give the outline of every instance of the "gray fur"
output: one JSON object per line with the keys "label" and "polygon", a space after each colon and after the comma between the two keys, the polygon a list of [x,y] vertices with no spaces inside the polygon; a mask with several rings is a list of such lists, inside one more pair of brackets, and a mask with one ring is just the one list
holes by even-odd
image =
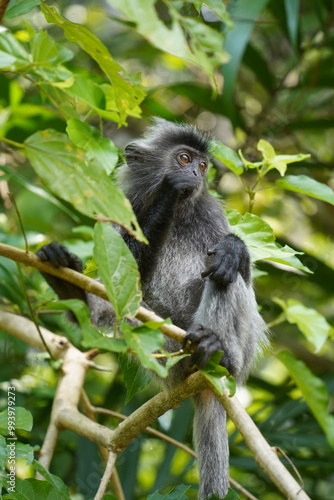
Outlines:
{"label": "gray fur", "polygon": [[[220,289],[209,277],[202,279],[200,274],[207,266],[207,251],[232,231],[218,201],[209,194],[206,186],[204,181],[189,198],[179,201],[175,208],[169,231],[158,253],[154,270],[143,283],[143,299],[161,317],[171,317],[174,323],[186,330],[198,324],[212,330],[225,344],[225,358],[233,368],[233,373],[239,383],[245,381],[255,355],[266,342],[266,328],[258,312],[252,283],[247,284],[239,273],[236,280],[224,289]],[[131,202],[137,215],[145,214],[152,204],[162,180],[176,166],[171,162],[173,147],[179,145],[172,142],[188,133],[197,135],[198,140],[203,142],[203,149],[207,149],[207,138],[188,125],[176,125],[157,119],[143,139],[129,145],[126,149],[127,164],[119,169],[118,182]],[[228,442],[225,411],[209,390],[195,397],[194,441],[198,456],[201,482],[199,496],[202,500],[215,493],[221,497],[226,495],[228,487]],[[111,307],[105,301],[90,298],[93,321],[98,324],[110,323]],[[189,358],[175,366],[166,383],[167,387],[181,382],[191,368]],[[172,351],[181,348],[173,341],[166,339],[166,348]]]}

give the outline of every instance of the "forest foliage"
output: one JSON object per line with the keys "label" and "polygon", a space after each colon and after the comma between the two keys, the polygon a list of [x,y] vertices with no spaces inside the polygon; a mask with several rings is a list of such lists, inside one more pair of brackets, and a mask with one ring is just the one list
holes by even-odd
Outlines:
{"label": "forest foliage", "polygon": [[[110,222],[120,225],[140,241],[146,241],[129,203],[115,183],[115,173],[122,162],[124,145],[142,132],[153,115],[176,121],[187,121],[212,134],[209,182],[212,194],[223,200],[233,231],[244,239],[251,253],[259,308],[270,329],[272,346],[259,361],[242,395],[253,419],[270,444],[283,450],[300,473],[306,491],[313,500],[333,499],[334,458],[333,374],[334,266],[334,155],[332,145],[334,138],[334,9],[330,0],[289,0],[179,1],[129,0],[47,3],[36,0],[10,0],[0,30],[0,242],[34,252],[42,245],[56,239],[86,261],[86,275],[102,279],[120,325],[121,338],[111,338],[91,326],[85,306],[77,301],[59,301],[37,270],[24,268],[0,255],[0,309],[36,318],[40,325],[67,336],[80,349],[100,348],[98,360],[112,371],[89,373],[85,389],[94,404],[129,414],[157,391],[126,354],[135,351],[141,365],[164,377],[176,359],[170,357],[165,367],[152,354],[163,349],[163,336],[156,323],[132,328],[121,319],[136,312],[141,300],[140,280],[136,262]],[[103,465],[95,445],[67,430],[61,434],[50,474],[33,457],[42,444],[60,371],[58,365],[1,330],[0,403],[0,467],[4,498],[32,498],[32,493],[58,498],[94,498]],[[196,498],[198,475],[193,456],[151,436],[140,435],[119,458],[118,470],[126,499],[161,498],[179,485],[167,498]],[[231,476],[260,499],[276,500],[282,497],[260,469],[230,422]],[[19,460],[17,493],[6,492],[9,451],[6,444],[8,414],[7,395],[11,386],[16,387],[16,449]],[[188,400],[171,415],[167,414],[155,422],[156,428],[183,443],[191,444],[192,405]],[[80,329],[67,321],[58,311],[71,310],[77,317]],[[105,415],[100,422],[113,428],[117,421]],[[47,482],[33,479],[34,469],[42,473]]]}

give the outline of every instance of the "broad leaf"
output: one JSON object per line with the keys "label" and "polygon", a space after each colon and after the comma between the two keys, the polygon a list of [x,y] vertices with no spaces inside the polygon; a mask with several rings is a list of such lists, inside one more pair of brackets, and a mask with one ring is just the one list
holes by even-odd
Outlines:
{"label": "broad leaf", "polygon": [[248,213],[242,215],[235,210],[227,210],[226,214],[234,232],[243,239],[249,250],[253,261],[261,260],[263,259],[288,265],[304,271],[310,273],[312,272],[299,261],[296,255],[302,253],[294,250],[285,244],[284,248],[275,242],[275,237],[271,228],[267,223],[255,215]]}
{"label": "broad leaf", "polygon": [[20,43],[9,31],[0,32],[0,67],[3,68],[16,69],[31,62],[31,57]]}
{"label": "broad leaf", "polygon": [[33,8],[41,4],[41,0],[10,0],[4,16],[4,20],[13,18],[22,15],[29,13]]}
{"label": "broad leaf", "polygon": [[317,352],[321,349],[328,338],[331,335],[332,329],[331,325],[326,321],[325,317],[315,310],[316,309],[306,307],[297,300],[291,299],[284,301],[280,299],[274,299],[274,301],[280,305],[284,311],[287,321],[292,324],[296,324],[307,340],[314,346],[315,352]]}
{"label": "broad leaf", "polygon": [[320,200],[325,201],[333,205],[334,205],[334,191],[330,187],[325,184],[319,182],[307,176],[303,175],[294,176],[293,174],[282,179],[276,180],[276,185],[281,188],[304,194]]}
{"label": "broad leaf", "polygon": [[56,9],[43,3],[41,7],[47,21],[55,24],[62,28],[67,39],[78,45],[92,57],[112,82],[115,93],[115,100],[119,117],[119,124],[122,125],[126,124],[126,118],[129,113],[141,103],[145,96],[145,91],[140,85],[131,83],[127,78],[124,69],[112,57],[108,49],[89,29],[82,25],[76,24],[69,21],[58,13]]}
{"label": "broad leaf", "polygon": [[69,202],[80,212],[92,218],[101,218],[115,222],[126,228],[129,233],[143,240],[142,233],[134,215],[130,204],[118,188],[102,170],[99,165],[87,160],[85,151],[73,144],[65,134],[61,134],[53,130],[46,130],[34,134],[25,141],[27,156],[36,172],[48,188],[61,198]]}
{"label": "broad leaf", "polygon": [[327,410],[328,407],[329,397],[327,389],[324,383],[320,378],[315,376],[309,369],[304,362],[296,359],[288,352],[284,351],[278,354],[278,357],[286,367],[302,393],[314,416],[325,433],[328,441],[331,446],[334,447],[334,416],[329,414]]}
{"label": "broad leaf", "polygon": [[103,138],[97,129],[84,122],[74,119],[67,121],[68,125],[66,130],[72,142],[86,151],[86,156],[89,161],[94,161],[92,162],[101,166],[99,167],[109,175],[114,169],[118,159],[118,153],[117,149],[111,140],[107,138]]}
{"label": "broad leaf", "polygon": [[[118,10],[129,20],[136,24],[136,31],[144,37],[154,46],[163,51],[173,55],[198,66],[214,81],[214,69],[229,58],[223,50],[224,34],[217,32],[200,20],[180,15],[177,9],[170,3],[166,6],[169,10],[169,15],[172,21],[168,26],[159,18],[155,6],[156,0],[109,0],[109,3]],[[218,12],[222,13],[222,9]]]}
{"label": "broad leaf", "polygon": [[98,275],[102,280],[106,288],[108,296],[116,315],[117,319],[127,316],[134,316],[139,307],[141,299],[140,284],[140,278],[137,264],[132,254],[120,234],[109,224],[97,223],[95,227],[94,236],[94,258],[98,266]]}
{"label": "broad leaf", "polygon": [[142,370],[140,365],[137,360],[135,360],[133,356],[125,355],[120,355],[118,358],[122,372],[123,378],[127,388],[125,403],[126,404],[141,390],[147,386],[151,379],[147,371]]}
{"label": "broad leaf", "polygon": [[223,351],[216,351],[210,358],[203,369],[200,370],[203,375],[209,382],[219,393],[223,394],[225,388],[229,390],[231,397],[235,394],[236,389],[236,385],[234,380],[232,377],[228,377],[229,373],[227,369],[219,364],[223,354]]}
{"label": "broad leaf", "polygon": [[153,330],[144,325],[132,328],[128,323],[122,322],[121,326],[121,330],[129,347],[137,354],[140,361],[144,367],[153,371],[161,377],[165,378],[167,376],[168,372],[165,366],[158,361],[153,355],[154,352],[162,348],[165,341],[163,334],[160,330]]}
{"label": "broad leaf", "polygon": [[190,485],[178,485],[170,492],[166,494],[162,494],[157,491],[156,491],[152,494],[150,494],[147,498],[147,500],[188,500],[189,498],[185,493],[190,489]]}
{"label": "broad leaf", "polygon": [[[14,411],[10,405],[9,408],[4,411],[0,413],[0,433],[5,435],[9,434],[13,438],[15,431],[19,430],[27,431],[31,431],[33,423],[32,415],[29,411],[22,407],[14,406]],[[11,412],[14,412],[15,416],[15,430],[8,433],[8,427],[10,420],[8,422],[8,416],[11,416]]]}
{"label": "broad leaf", "polygon": [[241,175],[244,171],[243,164],[238,154],[232,149],[222,143],[218,141],[210,141],[210,153],[217,159],[226,165],[231,171],[237,175]]}

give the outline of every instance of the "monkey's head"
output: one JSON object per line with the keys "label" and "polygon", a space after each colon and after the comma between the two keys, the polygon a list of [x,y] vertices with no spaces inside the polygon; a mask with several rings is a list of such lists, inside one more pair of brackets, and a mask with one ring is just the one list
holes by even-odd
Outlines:
{"label": "monkey's head", "polygon": [[159,118],[155,118],[153,123],[146,131],[144,138],[130,143],[125,149],[127,167],[125,172],[121,172],[121,183],[126,192],[136,183],[136,187],[143,186],[148,197],[156,189],[166,175],[174,173],[193,179],[191,182],[197,186],[194,192],[198,193],[206,189],[205,180],[210,159],[209,150],[209,137],[191,125],[185,124],[175,124]]}

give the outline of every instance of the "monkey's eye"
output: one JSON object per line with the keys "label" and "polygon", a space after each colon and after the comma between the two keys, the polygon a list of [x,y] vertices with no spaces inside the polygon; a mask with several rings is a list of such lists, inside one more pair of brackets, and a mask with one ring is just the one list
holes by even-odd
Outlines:
{"label": "monkey's eye", "polygon": [[190,163],[191,159],[189,155],[185,153],[181,153],[178,157],[180,163],[182,164],[186,164]]}
{"label": "monkey's eye", "polygon": [[206,162],[203,161],[199,163],[199,167],[201,172],[204,173],[206,171],[207,167],[207,166]]}

